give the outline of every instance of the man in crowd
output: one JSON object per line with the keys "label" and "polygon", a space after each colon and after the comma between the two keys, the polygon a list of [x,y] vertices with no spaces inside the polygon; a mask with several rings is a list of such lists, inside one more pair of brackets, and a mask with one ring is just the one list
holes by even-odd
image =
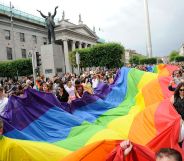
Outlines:
{"label": "man in crowd", "polygon": [[5,107],[7,104],[8,103],[8,99],[5,95],[3,87],[0,87],[0,115],[2,116],[4,112]]}

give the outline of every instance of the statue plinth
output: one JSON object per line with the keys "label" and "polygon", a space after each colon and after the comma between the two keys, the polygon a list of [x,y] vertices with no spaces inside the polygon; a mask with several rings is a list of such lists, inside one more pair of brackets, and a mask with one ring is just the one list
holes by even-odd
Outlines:
{"label": "statue plinth", "polygon": [[50,77],[50,78],[54,76],[54,75],[64,73],[65,69],[64,60],[64,56],[63,52],[62,47],[61,45],[53,44],[48,44],[46,45],[42,45],[41,48],[42,67],[42,72],[45,76],[46,77]]}

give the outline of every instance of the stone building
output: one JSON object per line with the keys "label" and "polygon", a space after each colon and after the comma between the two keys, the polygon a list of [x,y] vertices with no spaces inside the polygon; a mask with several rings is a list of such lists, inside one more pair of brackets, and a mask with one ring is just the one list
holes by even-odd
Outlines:
{"label": "stone building", "polygon": [[[0,4],[0,61],[9,60],[14,60],[22,58],[29,58],[31,51],[41,53],[41,46],[47,44],[47,30],[45,26],[45,22],[44,19],[37,17],[15,9]],[[94,31],[91,30],[88,26],[83,23],[81,19],[81,15],[79,15],[79,24],[74,24],[65,19],[65,15],[63,12],[62,19],[56,23],[55,33],[56,35],[56,44],[61,46],[64,58],[60,58],[65,60],[65,69],[62,70],[66,72],[71,72],[69,61],[69,52],[77,48],[84,48],[89,47],[97,43],[98,38]],[[41,58],[44,59],[44,57]]]}

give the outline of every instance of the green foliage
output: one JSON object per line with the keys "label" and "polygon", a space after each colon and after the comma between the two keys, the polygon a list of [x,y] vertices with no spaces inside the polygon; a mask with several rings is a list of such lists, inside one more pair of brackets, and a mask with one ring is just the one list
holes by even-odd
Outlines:
{"label": "green foliage", "polygon": [[130,58],[129,62],[132,64],[136,64],[136,65],[140,64],[140,60],[141,60],[140,56],[136,55],[134,55]]}
{"label": "green foliage", "polygon": [[86,67],[99,66],[104,67],[104,66],[108,68],[120,67],[122,65],[121,58],[123,53],[124,55],[124,47],[119,44],[115,43],[107,43],[103,44],[98,44],[90,48],[80,49],[73,51],[69,54],[70,64],[71,62],[72,66],[76,66],[76,62],[75,57],[76,52],[78,52],[80,55],[80,66],[82,67]]}
{"label": "green foliage", "polygon": [[172,51],[169,55],[169,61],[175,61],[175,59],[178,55],[179,57],[179,52],[175,51]]}
{"label": "green foliage", "polygon": [[157,64],[157,58],[149,58],[145,59],[141,59],[140,61],[140,64]]}
{"label": "green foliage", "polygon": [[184,61],[184,56],[176,56],[175,59],[176,62],[180,62]]}
{"label": "green foliage", "polygon": [[31,75],[32,73],[32,64],[31,59],[18,59],[20,60],[10,61],[4,61],[0,62],[0,76],[3,77],[14,77],[18,75],[20,76]]}

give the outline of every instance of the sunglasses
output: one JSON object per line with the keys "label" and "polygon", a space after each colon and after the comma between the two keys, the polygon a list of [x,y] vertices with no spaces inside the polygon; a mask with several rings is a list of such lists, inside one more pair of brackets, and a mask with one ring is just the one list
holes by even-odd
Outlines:
{"label": "sunglasses", "polygon": [[179,91],[184,91],[184,89],[179,89]]}

